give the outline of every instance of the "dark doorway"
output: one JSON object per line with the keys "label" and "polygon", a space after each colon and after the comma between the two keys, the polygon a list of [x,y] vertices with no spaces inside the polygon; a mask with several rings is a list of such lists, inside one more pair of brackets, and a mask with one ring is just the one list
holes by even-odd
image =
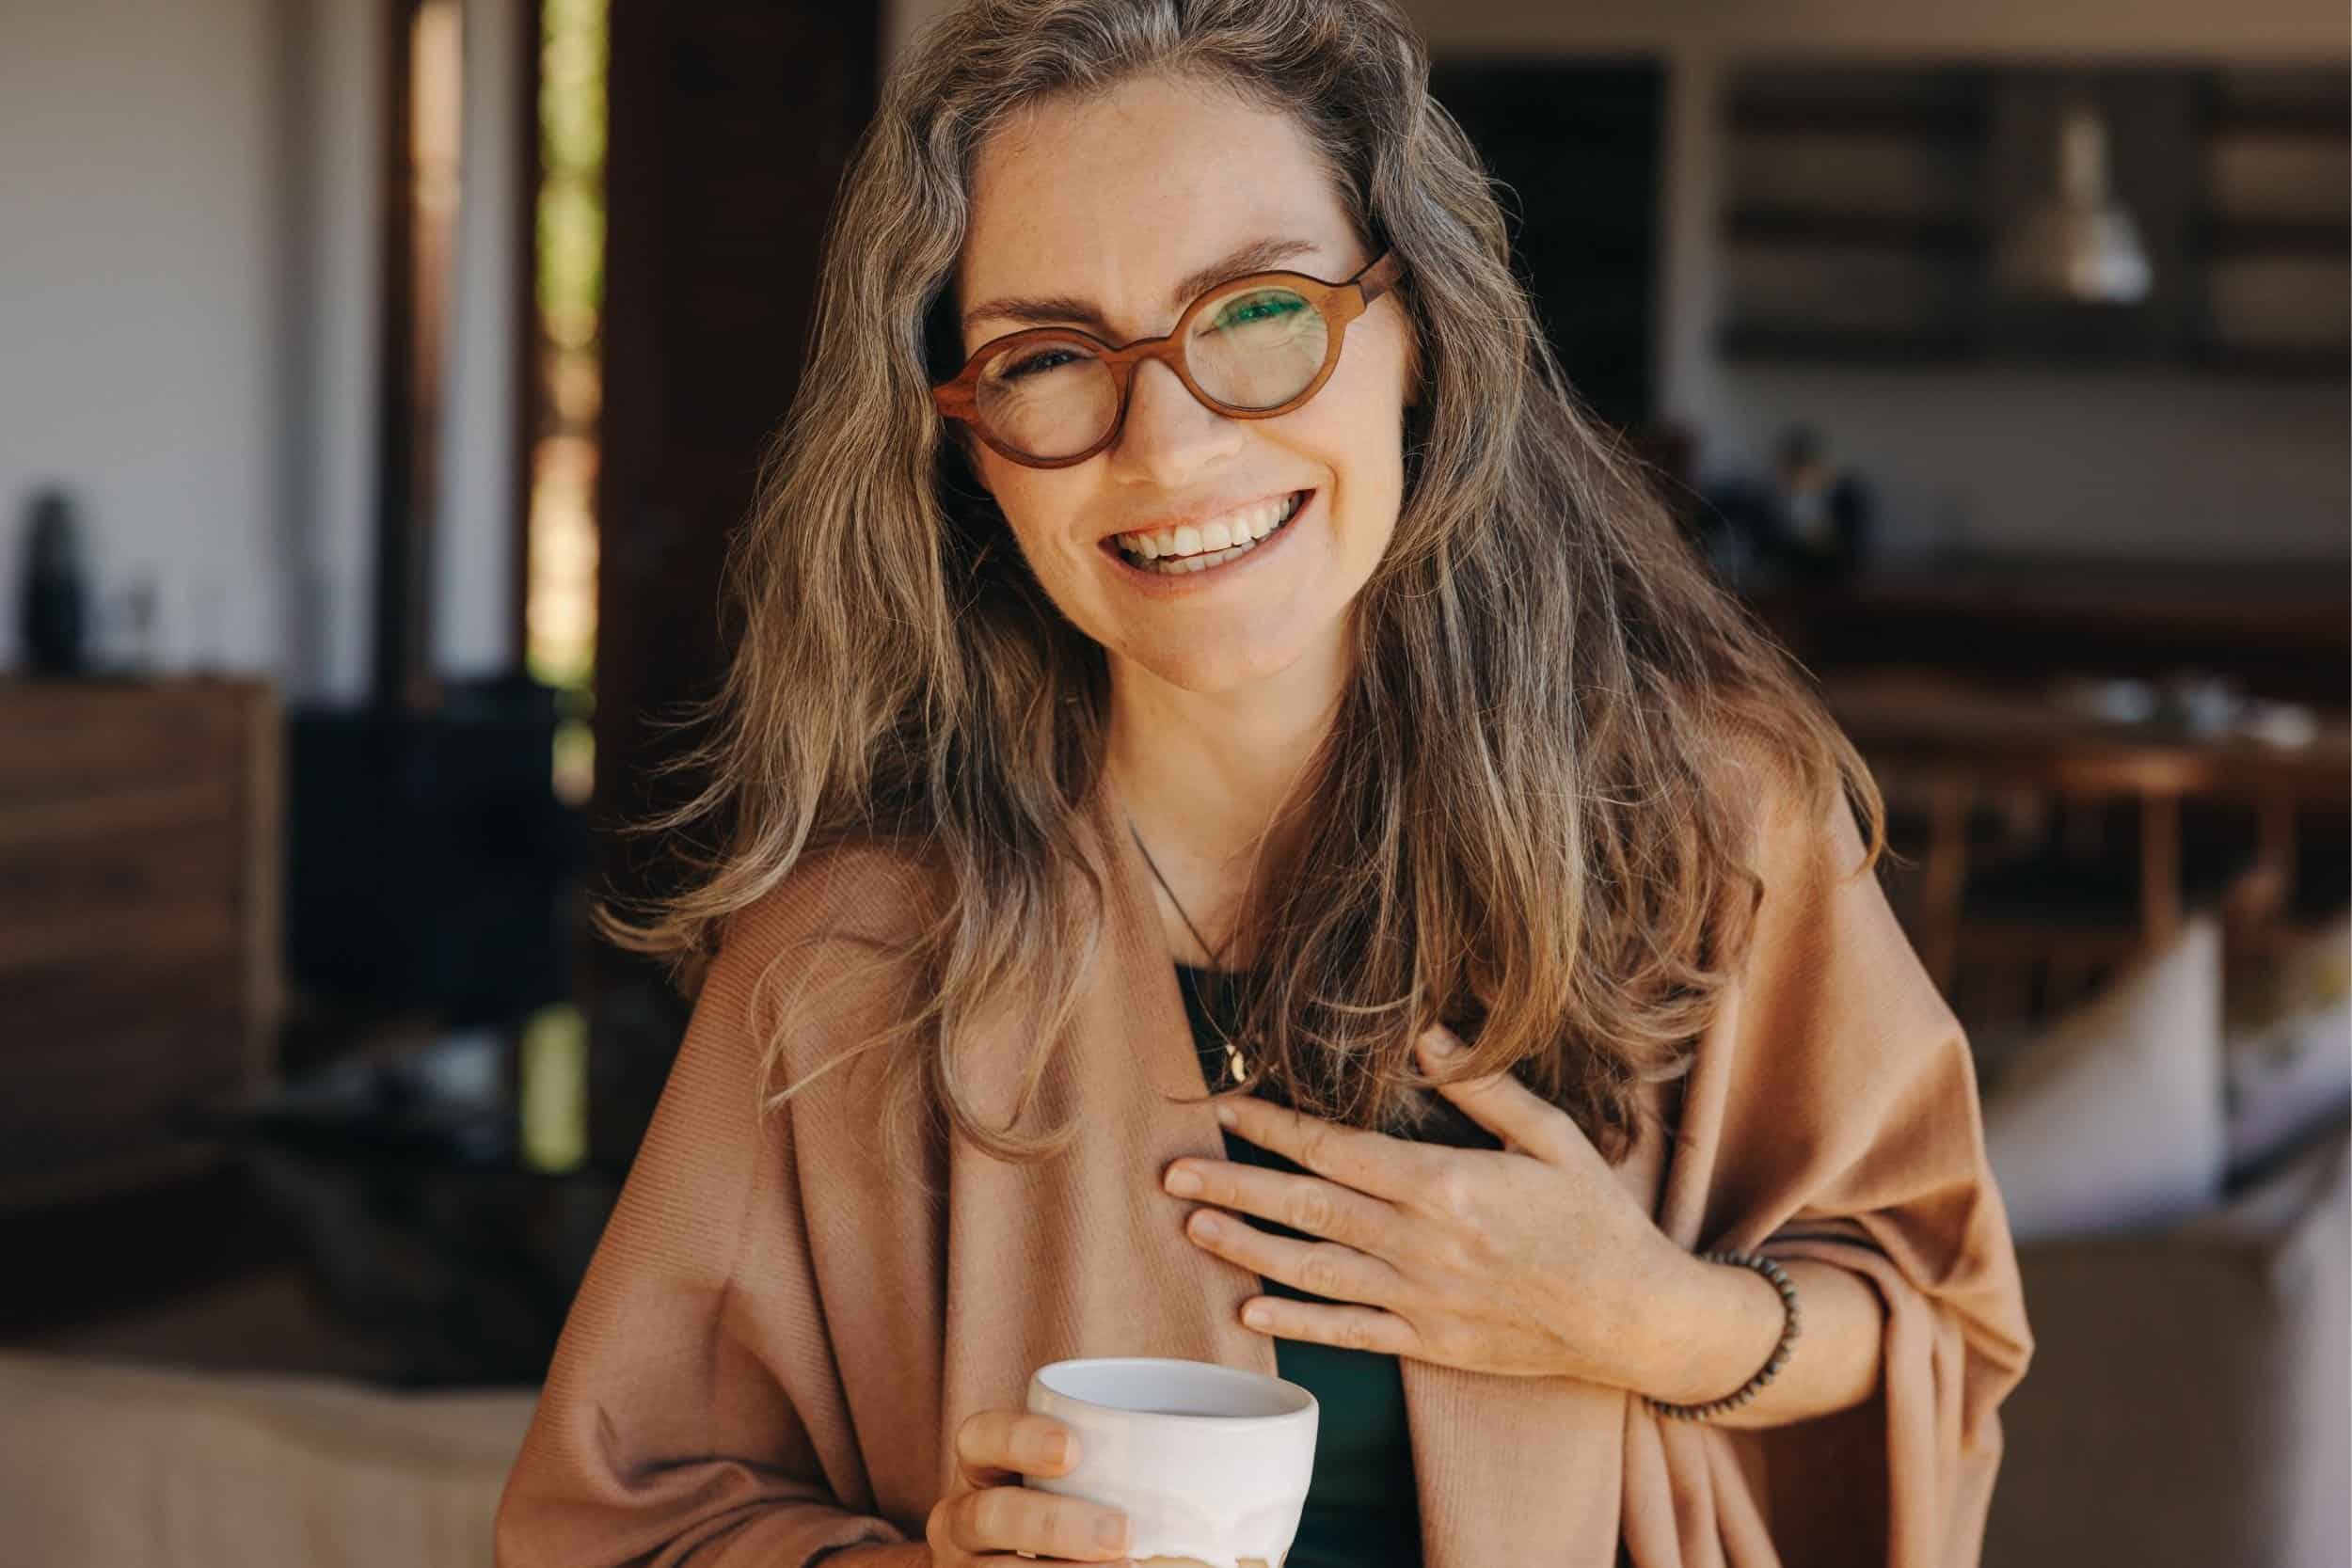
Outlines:
{"label": "dark doorway", "polygon": [[[661,847],[611,831],[676,799],[693,781],[653,782],[650,769],[681,743],[662,723],[714,689],[723,665],[714,614],[727,537],[747,515],[764,441],[784,418],[795,391],[812,309],[824,226],[853,143],[873,110],[880,16],[874,0],[818,5],[755,0],[617,0],[611,12],[608,232],[600,471],[595,816],[612,884],[637,895],[662,885]],[[656,973],[600,950],[590,991],[596,1064],[592,1136],[600,1152],[633,1151],[677,1041],[682,1011]]]}
{"label": "dark doorway", "polygon": [[1601,419],[1623,429],[1641,430],[1656,414],[1653,367],[1661,73],[1655,61],[1457,61],[1436,63],[1431,92],[1460,123],[1506,191],[1502,194],[1512,232],[1515,261],[1535,298],[1555,351],[1575,387]]}

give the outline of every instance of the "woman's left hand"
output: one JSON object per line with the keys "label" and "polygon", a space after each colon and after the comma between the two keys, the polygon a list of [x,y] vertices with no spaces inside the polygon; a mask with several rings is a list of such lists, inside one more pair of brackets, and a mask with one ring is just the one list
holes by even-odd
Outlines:
{"label": "woman's left hand", "polygon": [[[1422,1359],[1477,1371],[1523,1376],[1566,1375],[1629,1387],[1642,1356],[1644,1307],[1690,1259],[1655,1226],[1571,1117],[1504,1071],[1438,1086],[1437,1090],[1503,1142],[1502,1150],[1457,1149],[1337,1125],[1246,1095],[1220,1096],[1217,1113],[1235,1134],[1313,1173],[1300,1176],[1226,1161],[1184,1158],[1165,1173],[1169,1193],[1203,1201],[1185,1227],[1195,1243],[1253,1272],[1344,1306],[1257,1295],[1244,1305],[1244,1323],[1276,1336]],[[1421,1039],[1424,1062],[1436,1067],[1462,1043],[1440,1026]],[[1260,1216],[1320,1240],[1305,1241],[1268,1234],[1216,1208]],[[1179,1191],[1180,1173],[1199,1179],[1198,1192]]]}

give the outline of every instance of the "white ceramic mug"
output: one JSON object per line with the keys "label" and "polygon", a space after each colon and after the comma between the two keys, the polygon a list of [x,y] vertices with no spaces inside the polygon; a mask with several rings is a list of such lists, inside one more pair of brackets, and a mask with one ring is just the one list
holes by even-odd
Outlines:
{"label": "white ceramic mug", "polygon": [[1317,1401],[1305,1388],[1284,1380],[1208,1362],[1173,1358],[1113,1357],[1063,1360],[1036,1369],[1027,1389],[1026,1408],[1067,1423],[1075,1434],[1077,1464],[1061,1477],[1023,1477],[1028,1487],[1081,1497],[1123,1512],[1133,1523],[1128,1557],[1138,1564],[1209,1568],[1280,1568],[1295,1538],[1311,1481],[1319,1415]]}

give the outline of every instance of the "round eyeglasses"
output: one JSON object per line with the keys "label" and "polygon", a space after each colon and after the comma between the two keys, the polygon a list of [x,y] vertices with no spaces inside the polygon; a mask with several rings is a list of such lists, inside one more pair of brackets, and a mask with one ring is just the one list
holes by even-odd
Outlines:
{"label": "round eyeglasses", "polygon": [[1009,460],[1040,468],[1082,463],[1112,443],[1123,424],[1135,371],[1148,357],[1167,365],[1199,402],[1221,415],[1246,419],[1272,418],[1300,406],[1319,390],[1338,364],[1346,327],[1395,284],[1404,270],[1392,250],[1343,281],[1333,282],[1289,271],[1260,272],[1219,283],[1188,305],[1168,335],[1114,346],[1076,328],[1035,327],[999,337],[977,348],[957,376],[931,388],[941,415],[967,422],[988,445]]}

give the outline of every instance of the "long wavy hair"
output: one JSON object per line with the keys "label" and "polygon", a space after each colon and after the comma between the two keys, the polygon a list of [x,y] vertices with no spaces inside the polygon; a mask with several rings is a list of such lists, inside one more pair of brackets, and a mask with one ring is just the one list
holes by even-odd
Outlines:
{"label": "long wavy hair", "polygon": [[[1105,869],[1087,863],[1077,820],[1105,765],[1106,658],[1045,596],[927,390],[961,362],[949,285],[969,217],[968,170],[984,137],[1024,105],[1157,71],[1218,85],[1295,119],[1328,167],[1371,253],[1400,252],[1422,393],[1405,412],[1406,484],[1392,544],[1352,606],[1353,680],[1307,776],[1296,863],[1255,869],[1240,915],[1252,955],[1238,1026],[1257,1086],[1305,1112],[1365,1128],[1419,1129],[1433,1112],[1412,1041],[1440,1021],[1472,1042],[1471,1070],[1507,1069],[1574,1118],[1613,1164],[1637,1135],[1641,1085],[1680,1076],[1747,944],[1763,885],[1743,858],[1764,779],[1721,766],[1736,752],[1814,800],[1841,781],[1874,866],[1884,847],[1883,801],[1868,770],[1787,654],[1705,572],[1635,461],[1582,414],[1512,267],[1497,189],[1459,126],[1428,94],[1425,47],[1389,0],[976,0],[933,21],[893,71],[843,184],[827,238],[808,365],[730,556],[726,593],[738,642],[723,687],[691,717],[702,736],[667,766],[701,782],[681,805],[635,825],[675,845],[687,873],[638,918],[597,911],[609,939],[660,958],[691,991],[735,918],[819,849],[863,842],[900,847],[921,870],[914,929],[882,954],[915,977],[894,1022],[847,1054],[882,1052],[892,1088],[1002,1160],[1045,1159],[1077,1134],[1074,1124],[1021,1132],[1100,941]],[[1038,1043],[1008,1126],[975,1114],[952,1046],[988,997],[1035,998]],[[770,1104],[814,1080],[773,1088],[787,1022],[767,1027]]]}

